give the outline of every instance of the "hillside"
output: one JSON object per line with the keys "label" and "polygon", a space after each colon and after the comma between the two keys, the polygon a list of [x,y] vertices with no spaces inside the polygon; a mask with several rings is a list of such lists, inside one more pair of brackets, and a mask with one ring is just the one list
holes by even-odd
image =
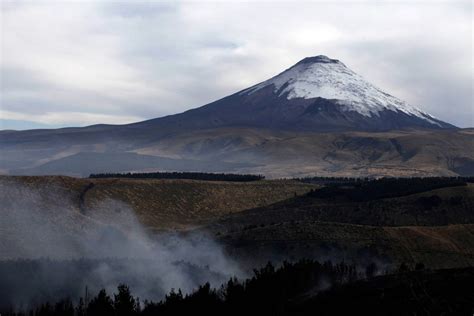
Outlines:
{"label": "hillside", "polygon": [[254,224],[268,224],[275,221],[286,222],[293,220],[310,221],[319,221],[345,223],[358,225],[381,226],[438,226],[456,224],[467,224],[474,223],[474,184],[471,183],[465,186],[449,187],[431,190],[425,192],[398,197],[378,199],[371,199],[367,201],[352,201],[339,195],[333,198],[314,197],[314,193],[296,197],[264,207],[244,211],[224,219],[219,222],[228,227],[246,226]]}
{"label": "hillside", "polygon": [[389,267],[398,265],[404,262],[414,266],[418,262],[428,264],[434,268],[464,267],[474,265],[474,224],[424,227],[416,226],[392,227],[380,227],[329,222],[307,221],[294,220],[287,222],[277,222],[267,225],[261,224],[250,225],[242,229],[226,233],[216,232],[218,239],[227,246],[230,255],[239,258],[249,266],[256,266],[261,265],[268,261],[279,262],[285,260],[295,260],[303,258],[316,258],[320,260],[345,260],[350,262],[367,263],[374,261]]}
{"label": "hillside", "polygon": [[[310,190],[317,190],[319,186],[291,180],[266,180],[240,183],[212,181],[135,179],[81,179],[66,177],[0,177],[0,189],[6,193],[1,199],[3,219],[0,225],[0,250],[5,258],[31,256],[54,256],[56,245],[49,244],[59,236],[62,244],[76,243],[85,234],[91,239],[101,238],[100,232],[114,227],[113,236],[133,231],[136,220],[152,234],[178,229],[184,237],[203,232],[217,240],[229,255],[248,267],[259,266],[269,260],[277,261],[302,257],[328,258],[369,262],[373,260],[389,265],[405,262],[413,263],[422,262],[436,268],[470,266],[474,264],[474,220],[472,216],[474,189],[473,184],[442,188],[405,196],[361,202],[355,202],[342,199],[322,199],[313,197]],[[427,208],[418,201],[438,195],[437,202]]]}
{"label": "hillside", "polygon": [[45,214],[62,221],[58,225],[70,229],[76,220],[86,223],[105,224],[113,223],[119,214],[112,209],[129,208],[145,227],[153,230],[168,229],[180,229],[205,223],[224,215],[274,203],[309,191],[314,185],[288,180],[241,182],[203,181],[189,180],[127,179],[84,179],[54,176],[38,177],[18,177],[0,176],[0,189],[3,193],[0,202],[3,209],[27,206],[34,208]]}
{"label": "hillside", "polygon": [[[470,184],[466,186],[443,188],[400,197],[375,200],[367,202],[353,202],[342,199],[330,200],[315,198],[310,195],[296,197],[264,207],[228,215],[207,227],[226,245],[235,256],[244,258],[252,265],[264,264],[268,258],[278,261],[288,258],[328,258],[361,262],[376,260],[386,264],[415,263],[422,262],[438,268],[445,268],[455,266],[472,266],[474,262],[474,231],[472,209],[474,201],[474,186]],[[434,196],[438,197],[436,205],[419,203]]]}
{"label": "hillside", "polygon": [[[196,171],[257,173],[271,177],[334,176],[438,176],[474,175],[474,135],[471,130],[450,130],[400,131],[371,133],[363,132],[321,133],[294,132],[244,128],[222,128],[191,131],[183,130],[164,135],[153,127],[147,126],[123,127],[109,128],[102,127],[68,130],[58,134],[54,131],[25,131],[0,139],[0,169],[5,173],[30,175],[61,174],[84,176],[97,172],[158,171]],[[146,138],[153,134],[152,141]]]}

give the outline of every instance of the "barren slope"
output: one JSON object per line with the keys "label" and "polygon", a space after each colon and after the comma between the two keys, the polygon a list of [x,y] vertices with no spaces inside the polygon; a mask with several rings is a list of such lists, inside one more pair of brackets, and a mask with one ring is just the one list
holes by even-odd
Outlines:
{"label": "barren slope", "polygon": [[213,220],[223,215],[270,204],[290,198],[297,194],[304,194],[316,186],[289,180],[281,180],[246,182],[222,182],[186,180],[128,179],[84,179],[59,176],[29,177],[18,177],[0,176],[0,191],[3,193],[0,202],[3,207],[13,206],[15,202],[32,200],[30,204],[40,210],[65,208],[63,216],[83,217],[106,224],[114,219],[117,214],[111,213],[100,207],[107,201],[119,202],[133,210],[144,225],[151,229],[171,229],[197,225]]}

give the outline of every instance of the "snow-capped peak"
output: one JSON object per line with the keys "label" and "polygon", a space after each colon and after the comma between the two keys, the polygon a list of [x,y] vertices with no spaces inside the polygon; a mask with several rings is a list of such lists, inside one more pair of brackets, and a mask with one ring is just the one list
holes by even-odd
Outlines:
{"label": "snow-capped peak", "polygon": [[320,97],[326,99],[335,100],[338,104],[342,105],[344,110],[349,111],[355,111],[362,115],[370,117],[384,110],[399,111],[419,117],[432,123],[439,125],[433,117],[399,99],[384,92],[367,81],[347,67],[340,61],[323,55],[305,58],[290,68],[276,76],[241,92],[243,94],[251,94],[261,89],[270,85],[274,85],[274,92],[280,96],[288,99],[301,98],[308,99]]}

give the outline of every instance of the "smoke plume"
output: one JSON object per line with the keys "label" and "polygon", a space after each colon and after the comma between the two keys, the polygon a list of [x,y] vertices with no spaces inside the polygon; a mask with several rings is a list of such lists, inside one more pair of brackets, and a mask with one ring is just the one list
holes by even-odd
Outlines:
{"label": "smoke plume", "polygon": [[120,201],[107,199],[84,214],[78,206],[78,198],[71,191],[59,186],[38,187],[10,180],[0,182],[1,201],[0,242],[0,309],[12,305],[16,307],[26,307],[48,300],[52,301],[67,297],[74,299],[85,296],[86,287],[91,296],[103,287],[110,293],[121,283],[125,283],[142,299],[158,300],[173,288],[187,292],[208,281],[215,287],[233,276],[242,277],[243,273],[237,264],[228,258],[222,248],[211,238],[203,233],[184,234],[180,233],[151,233],[140,223],[131,207]]}

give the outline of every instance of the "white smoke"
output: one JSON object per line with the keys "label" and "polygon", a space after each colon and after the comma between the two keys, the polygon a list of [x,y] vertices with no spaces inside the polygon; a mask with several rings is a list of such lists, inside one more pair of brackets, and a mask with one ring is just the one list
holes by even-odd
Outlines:
{"label": "white smoke", "polygon": [[[1,201],[0,212],[0,263],[0,293],[6,293],[1,304],[28,304],[51,296],[55,299],[66,297],[83,295],[86,285],[92,294],[102,288],[106,288],[111,294],[120,282],[130,285],[132,291],[142,299],[160,299],[173,288],[189,292],[208,280],[216,287],[232,276],[243,277],[243,273],[237,264],[226,256],[224,250],[211,238],[204,233],[196,234],[169,233],[153,234],[146,230],[137,218],[132,208],[121,201],[106,199],[85,213],[80,208],[78,198],[72,191],[59,186],[36,187],[9,179],[1,179],[0,184]],[[21,271],[21,265],[28,265],[24,261],[16,261],[17,275],[7,275],[2,269],[6,260],[33,259],[34,277],[31,281],[29,272]],[[21,288],[18,283],[23,283]]]}

